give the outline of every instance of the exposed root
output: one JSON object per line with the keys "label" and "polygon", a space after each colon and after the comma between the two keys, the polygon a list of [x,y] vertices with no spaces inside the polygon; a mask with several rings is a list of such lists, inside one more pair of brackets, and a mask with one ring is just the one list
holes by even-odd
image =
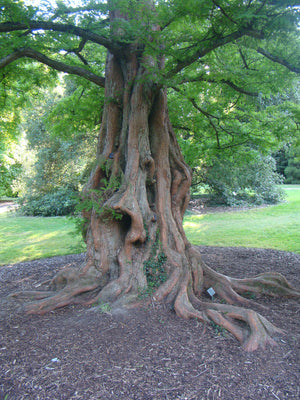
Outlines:
{"label": "exposed root", "polygon": [[87,286],[82,286],[75,288],[68,287],[61,290],[57,292],[30,292],[16,293],[11,296],[20,299],[20,298],[24,299],[25,298],[32,300],[38,300],[36,301],[32,301],[24,306],[25,312],[29,314],[39,314],[41,315],[53,310],[59,308],[72,304],[76,304],[84,302],[76,296],[78,296],[84,293],[93,291],[93,290],[97,289],[97,284]]}
{"label": "exposed root", "polygon": [[[243,348],[247,351],[253,351],[259,348],[265,348],[267,344],[276,345],[276,343],[271,336],[277,333],[283,333],[283,331],[275,326],[258,313],[252,310],[223,304],[207,304],[206,314],[212,321],[228,330],[230,332],[243,344]],[[244,326],[242,326],[237,322],[240,321],[245,322]]]}
{"label": "exposed root", "polygon": [[[172,259],[177,261],[170,270],[169,278],[156,291],[153,297],[153,301],[165,301],[173,305],[176,313],[179,317],[186,319],[196,319],[205,323],[213,322],[230,332],[242,345],[246,351],[253,351],[276,343],[272,336],[283,332],[256,311],[249,309],[248,305],[255,303],[239,295],[246,292],[269,294],[273,296],[288,296],[299,297],[300,293],[290,285],[282,275],[275,273],[264,273],[253,278],[241,279],[231,278],[214,271],[201,261],[200,255],[197,249],[193,247],[188,247],[184,256]],[[22,300],[28,299],[32,301],[24,307],[26,312],[30,314],[43,314],[57,308],[72,304],[92,304],[100,299],[106,301],[124,304],[128,301],[132,303],[137,300],[136,292],[132,286],[132,264],[127,262],[125,256],[121,250],[118,257],[120,268],[120,274],[118,278],[108,282],[93,265],[84,265],[77,269],[68,268],[60,271],[51,282],[52,291],[33,291],[16,293],[12,296]],[[225,300],[227,304],[203,301],[199,297],[210,285],[215,289],[219,299]]]}
{"label": "exposed root", "polygon": [[[247,292],[268,294],[274,296],[300,297],[300,292],[293,288],[282,275],[275,273],[267,273],[261,274],[253,278],[241,279],[234,279],[214,271],[201,261],[200,254],[196,248],[192,248],[187,250],[190,261],[193,261],[190,266],[190,272],[185,275],[184,279],[180,279],[181,284],[175,302],[174,306],[176,314],[183,318],[195,318],[201,321],[211,321],[229,331],[243,346],[246,351],[253,351],[259,348],[263,349],[268,345],[277,345],[272,336],[284,332],[276,327],[259,313],[248,308],[248,305],[263,306],[241,296],[240,294]],[[206,288],[213,287],[218,296],[218,299],[225,300],[227,304],[223,304],[210,302],[203,302],[196,295],[200,287]],[[195,260],[198,254],[198,262],[201,267],[200,270],[195,267]],[[243,307],[236,306],[241,304]],[[202,279],[201,283],[197,281]]]}
{"label": "exposed root", "polygon": [[246,351],[254,351],[260,348],[264,349],[268,345],[277,345],[271,336],[277,333],[283,333],[283,331],[276,327],[260,314],[252,310],[235,306],[224,304],[202,302],[182,288],[175,302],[175,311],[178,316],[186,319],[195,318],[201,321],[211,321],[230,332],[243,346]]}
{"label": "exposed root", "polygon": [[266,294],[271,296],[300,297],[300,292],[291,286],[284,276],[279,273],[273,272],[266,272],[258,275],[252,278],[238,279],[230,278],[231,285],[237,292],[241,293],[248,292]]}
{"label": "exposed root", "polygon": [[60,271],[53,279],[50,284],[51,291],[34,291],[20,292],[12,294],[10,296],[19,300],[23,300],[27,299],[31,301],[23,307],[27,314],[44,314],[55,309],[63,307],[72,304],[79,304],[85,302],[83,294],[92,292],[98,289],[101,284],[101,280],[95,268],[91,267],[88,271],[82,272],[86,268],[82,267],[79,269],[67,268]]}

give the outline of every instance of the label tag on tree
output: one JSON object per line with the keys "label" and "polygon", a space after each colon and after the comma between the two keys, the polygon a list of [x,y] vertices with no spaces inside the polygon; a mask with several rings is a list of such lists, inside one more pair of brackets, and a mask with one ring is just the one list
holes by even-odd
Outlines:
{"label": "label tag on tree", "polygon": [[215,294],[215,292],[213,288],[211,286],[207,291],[207,292],[211,297],[213,301],[213,297]]}

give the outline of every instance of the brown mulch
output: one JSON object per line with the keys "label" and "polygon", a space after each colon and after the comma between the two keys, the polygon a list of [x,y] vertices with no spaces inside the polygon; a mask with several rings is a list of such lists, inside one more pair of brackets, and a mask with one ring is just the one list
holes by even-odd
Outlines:
{"label": "brown mulch", "polygon": [[[39,283],[52,277],[57,270],[66,265],[77,265],[85,256],[81,254],[39,260],[0,267],[0,399],[11,400],[31,399],[49,400],[136,399],[220,400],[300,399],[300,387],[299,370],[300,362],[299,341],[300,337],[299,328],[300,306],[298,301],[291,299],[272,299],[258,298],[257,302],[265,302],[269,308],[264,314],[276,325],[286,330],[286,335],[279,335],[275,339],[279,345],[252,353],[246,353],[232,336],[215,326],[202,324],[194,320],[185,321],[177,317],[174,312],[161,306],[153,305],[145,309],[117,310],[112,313],[105,313],[103,308],[74,306],[54,311],[43,316],[28,316],[18,309],[17,302],[6,297],[11,292],[39,287]],[[286,252],[261,249],[200,247],[204,260],[219,271],[238,277],[249,276],[265,271],[272,270],[283,273],[299,288],[300,255]]]}

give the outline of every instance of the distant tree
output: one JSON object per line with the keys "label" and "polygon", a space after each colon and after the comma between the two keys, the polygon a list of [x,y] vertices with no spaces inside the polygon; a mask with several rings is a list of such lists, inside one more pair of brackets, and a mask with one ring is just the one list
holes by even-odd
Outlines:
{"label": "distant tree", "polygon": [[0,200],[2,196],[3,197],[17,197],[17,192],[13,188],[13,183],[16,178],[21,171],[21,164],[16,160],[14,158],[12,153],[7,151],[0,154]]}
{"label": "distant tree", "polygon": [[[91,114],[89,119],[84,116],[86,103],[78,103],[76,110],[71,108],[79,97],[83,96],[84,91],[83,87],[74,87],[74,79],[67,81],[67,87],[60,86],[54,91],[44,91],[42,97],[37,99],[23,114],[24,122],[21,127],[26,139],[27,146],[22,157],[31,157],[34,161],[26,166],[15,185],[20,188],[21,211],[27,215],[41,215],[45,216],[56,215],[65,215],[73,211],[77,202],[75,196],[82,188],[84,179],[90,174],[89,164],[96,147],[97,132],[98,124],[95,125],[95,116]],[[87,90],[91,98],[93,94],[92,90]]]}
{"label": "distant tree", "polygon": [[284,174],[286,178],[285,183],[294,184],[300,184],[300,148],[298,147],[291,146],[287,152],[287,165],[284,170]]}
{"label": "distant tree", "polygon": [[[54,69],[79,76],[105,89],[105,101],[94,167],[82,195],[83,214],[86,219],[87,254],[85,263],[77,270],[70,269],[60,272],[52,281],[53,292],[30,292],[29,299],[36,299],[25,307],[29,313],[42,313],[73,303],[92,303],[99,299],[120,305],[136,300],[140,292],[152,289],[152,301],[166,301],[180,317],[214,322],[226,328],[250,351],[274,342],[271,336],[279,330],[259,314],[249,309],[251,301],[239,294],[248,291],[295,296],[300,296],[280,274],[266,273],[252,279],[234,279],[214,271],[202,261],[198,250],[188,242],[181,222],[188,203],[192,174],[181,153],[169,115],[167,96],[174,96],[172,116],[173,125],[182,132],[193,132],[198,142],[207,134],[214,135],[216,146],[210,141],[212,147],[217,150],[247,142],[249,137],[258,144],[278,140],[286,131],[272,110],[256,109],[256,101],[251,108],[244,99],[248,97],[263,99],[286,88],[300,71],[298,63],[299,25],[299,8],[289,1],[235,1],[177,0],[169,1],[133,0],[85,1],[79,6],[68,7],[64,2],[58,2],[55,8],[49,2],[38,10],[19,1],[3,0],[1,8],[0,66],[6,79],[12,74],[23,76],[35,75],[37,69]],[[208,302],[200,299],[200,295],[211,286],[227,304]],[[191,105],[196,111],[188,127],[189,113],[185,112]]]}

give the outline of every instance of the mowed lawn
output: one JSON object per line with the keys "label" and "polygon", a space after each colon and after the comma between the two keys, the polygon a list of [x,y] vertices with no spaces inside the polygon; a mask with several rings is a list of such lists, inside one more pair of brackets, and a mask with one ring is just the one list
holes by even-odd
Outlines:
{"label": "mowed lawn", "polygon": [[[74,234],[75,227],[72,221],[65,217],[49,217],[45,218],[39,217],[21,217],[11,212],[0,214],[0,265],[60,255],[64,255],[68,254],[77,253],[84,250],[82,241],[79,235]],[[81,241],[81,247],[79,244]]]}
{"label": "mowed lawn", "polygon": [[[191,243],[198,245],[225,246],[235,246],[267,248],[289,251],[300,253],[300,185],[292,185],[285,188],[287,195],[286,202],[276,205],[244,211],[238,211],[200,215],[187,215],[184,219],[184,228]],[[79,234],[74,234],[75,227],[73,221],[64,217],[50,217],[46,218],[34,217],[23,217],[11,212],[0,213],[0,265],[59,255],[77,253],[85,250],[84,244]]]}
{"label": "mowed lawn", "polygon": [[300,185],[290,185],[285,187],[286,195],[286,202],[276,205],[263,208],[256,208],[245,211],[235,211],[223,213],[218,213],[202,215],[187,215],[184,220],[184,228],[190,242],[197,245],[254,247],[261,248],[268,248],[289,251],[300,253]]}

